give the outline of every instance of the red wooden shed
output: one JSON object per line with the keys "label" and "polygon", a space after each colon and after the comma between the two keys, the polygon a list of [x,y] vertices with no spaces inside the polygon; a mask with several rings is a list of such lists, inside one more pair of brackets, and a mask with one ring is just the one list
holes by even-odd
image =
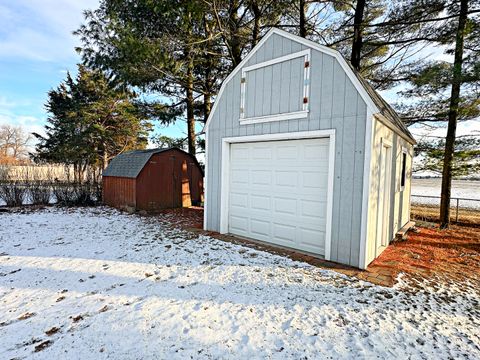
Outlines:
{"label": "red wooden shed", "polygon": [[155,211],[167,208],[174,208],[198,205],[202,202],[203,190],[203,172],[195,157],[177,148],[161,149],[137,150],[117,155],[103,172],[103,203],[118,208],[133,208],[137,210]]}

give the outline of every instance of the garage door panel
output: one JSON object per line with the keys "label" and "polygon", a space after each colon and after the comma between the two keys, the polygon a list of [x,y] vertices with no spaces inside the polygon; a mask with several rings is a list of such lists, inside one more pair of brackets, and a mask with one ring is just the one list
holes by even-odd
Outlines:
{"label": "garage door panel", "polygon": [[255,143],[231,144],[230,173],[229,222],[229,231],[235,234],[324,255],[325,240],[328,174],[328,139],[310,139],[306,140],[278,141]]}
{"label": "garage door panel", "polygon": [[229,225],[231,229],[232,230],[236,232],[240,231],[244,233],[245,235],[248,234],[248,223],[249,219],[246,217],[234,215],[230,215],[229,220]]}
{"label": "garage door panel", "polygon": [[252,185],[271,185],[272,179],[272,175],[271,171],[265,170],[254,170],[250,172]]}
{"label": "garage door panel", "polygon": [[328,143],[327,145],[319,144],[309,144],[311,145],[306,145],[303,149],[303,156],[305,160],[324,160],[328,161]]}
{"label": "garage door panel", "polygon": [[244,193],[241,193],[231,192],[230,197],[230,205],[234,207],[247,208],[248,206],[248,194]]}
{"label": "garage door panel", "polygon": [[241,169],[236,169],[232,170],[232,185],[241,184],[248,184],[249,178],[248,169],[244,169],[240,168]]}
{"label": "garage door panel", "polygon": [[252,209],[259,210],[265,210],[269,212],[271,211],[271,200],[270,196],[260,195],[251,195],[250,198],[250,205]]}
{"label": "garage door panel", "polygon": [[266,220],[256,219],[250,219],[250,230],[252,234],[264,236],[268,238],[270,237],[270,222]]}
{"label": "garage door panel", "polygon": [[276,149],[276,159],[274,160],[294,160],[298,158],[298,147],[294,145],[278,145]]}
{"label": "garage door panel", "polygon": [[290,170],[285,170],[281,171],[277,170],[274,174],[275,180],[274,184],[278,186],[295,188],[297,187],[298,179],[298,174],[296,171]]}
{"label": "garage door panel", "polygon": [[296,230],[297,230],[296,226],[284,224],[282,223],[274,223],[276,222],[272,223],[273,236],[276,238],[289,242],[293,244],[296,242],[294,242],[296,235]]}
{"label": "garage door panel", "polygon": [[274,205],[274,212],[280,214],[286,214],[295,215],[297,212],[297,199],[291,198],[280,198],[276,197],[273,199]]}

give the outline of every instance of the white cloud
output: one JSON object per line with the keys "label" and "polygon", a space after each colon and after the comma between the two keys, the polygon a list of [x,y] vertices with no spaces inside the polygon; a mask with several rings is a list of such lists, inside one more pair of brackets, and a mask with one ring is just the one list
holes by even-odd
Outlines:
{"label": "white cloud", "polygon": [[78,44],[78,40],[72,33],[83,21],[83,9],[98,7],[98,0],[79,1],[69,0],[58,1],[54,0],[18,0],[7,5],[0,6],[0,22],[3,26],[0,30],[0,57],[5,58],[24,59],[42,61],[60,61],[73,58],[77,55],[73,48]]}

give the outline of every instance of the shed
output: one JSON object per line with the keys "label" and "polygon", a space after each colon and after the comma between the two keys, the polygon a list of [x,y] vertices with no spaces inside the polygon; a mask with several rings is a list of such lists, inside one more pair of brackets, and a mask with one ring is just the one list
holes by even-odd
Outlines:
{"label": "shed", "polygon": [[200,204],[203,196],[203,172],[195,157],[177,148],[163,149],[135,150],[120,154],[113,159],[103,173],[103,202],[108,205],[119,208],[131,207],[137,210],[153,211],[162,209],[183,207]]}
{"label": "shed", "polygon": [[204,228],[299,250],[332,261],[357,267],[364,268],[381,253],[401,228],[410,223],[410,181],[414,139],[397,114],[385,101],[345,60],[337,51],[278,29],[271,29],[224,81],[206,124],[206,187]]}

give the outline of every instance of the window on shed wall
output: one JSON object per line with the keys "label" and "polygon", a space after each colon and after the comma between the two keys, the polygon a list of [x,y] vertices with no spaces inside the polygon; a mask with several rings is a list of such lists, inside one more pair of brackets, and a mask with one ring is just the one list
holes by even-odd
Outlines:
{"label": "window on shed wall", "polygon": [[404,148],[404,150],[402,150],[402,155],[401,162],[402,160],[401,169],[400,187],[400,191],[403,191],[405,187],[406,181],[407,172],[406,174],[407,158],[407,152]]}
{"label": "window on shed wall", "polygon": [[246,123],[283,120],[305,117],[308,113],[309,97],[310,55],[310,49],[308,49],[247,67],[242,70],[241,87],[240,123]]}

